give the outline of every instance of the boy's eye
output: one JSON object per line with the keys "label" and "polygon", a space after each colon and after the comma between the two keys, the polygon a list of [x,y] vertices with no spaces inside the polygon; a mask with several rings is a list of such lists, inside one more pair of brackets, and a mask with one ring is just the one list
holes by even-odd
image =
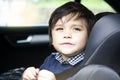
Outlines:
{"label": "boy's eye", "polygon": [[56,31],[60,31],[64,29],[62,28],[56,28]]}
{"label": "boy's eye", "polygon": [[80,31],[82,29],[78,28],[74,28],[74,31]]}

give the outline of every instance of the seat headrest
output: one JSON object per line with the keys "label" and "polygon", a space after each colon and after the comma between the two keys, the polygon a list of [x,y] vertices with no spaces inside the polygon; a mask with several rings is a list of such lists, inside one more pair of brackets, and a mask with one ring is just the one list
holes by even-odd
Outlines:
{"label": "seat headrest", "polygon": [[88,42],[86,47],[85,52],[86,53],[84,62],[86,65],[91,64],[101,64],[109,66],[115,69],[118,69],[118,67],[120,72],[120,66],[119,68],[120,62],[120,14],[110,14],[112,15],[107,15],[98,20],[95,24],[93,28],[89,37]]}
{"label": "seat headrest", "polygon": [[78,72],[77,71],[77,75],[76,73],[72,78],[74,78],[71,80],[120,80],[120,77],[119,76],[115,71],[108,67],[101,65],[89,65],[83,68]]}

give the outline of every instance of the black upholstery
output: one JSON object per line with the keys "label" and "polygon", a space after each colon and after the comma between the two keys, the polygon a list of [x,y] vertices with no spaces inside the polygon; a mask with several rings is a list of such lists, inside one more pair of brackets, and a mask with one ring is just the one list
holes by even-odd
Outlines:
{"label": "black upholstery", "polygon": [[108,15],[103,17],[97,21],[93,28],[89,38],[85,52],[86,53],[84,63],[85,65],[94,64],[100,64],[108,66],[114,69],[115,71],[120,73],[120,14],[110,14],[112,15]]}
{"label": "black upholstery", "polygon": [[74,75],[72,80],[120,80],[120,78],[118,74],[113,70],[111,68],[101,65],[89,65],[81,69],[78,73]]}

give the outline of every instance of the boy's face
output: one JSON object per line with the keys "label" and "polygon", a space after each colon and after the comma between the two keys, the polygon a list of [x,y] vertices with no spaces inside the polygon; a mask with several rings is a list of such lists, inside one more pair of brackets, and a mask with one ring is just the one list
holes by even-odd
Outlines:
{"label": "boy's face", "polygon": [[61,53],[64,60],[66,60],[66,59],[79,53],[83,50],[86,44],[87,38],[88,38],[86,24],[85,20],[81,19],[76,19],[76,16],[72,17],[70,16],[72,15],[68,15],[63,17],[61,18],[63,19],[59,19],[55,25],[52,30],[52,44],[57,51]]}

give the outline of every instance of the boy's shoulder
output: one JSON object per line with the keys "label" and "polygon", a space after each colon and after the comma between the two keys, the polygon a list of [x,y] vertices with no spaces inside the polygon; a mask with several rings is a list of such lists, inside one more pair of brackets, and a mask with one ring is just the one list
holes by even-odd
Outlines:
{"label": "boy's shoulder", "polygon": [[58,52],[55,52],[51,53],[48,57],[47,55],[46,60],[50,60],[50,62],[53,58],[54,60],[56,55],[57,53]]}

